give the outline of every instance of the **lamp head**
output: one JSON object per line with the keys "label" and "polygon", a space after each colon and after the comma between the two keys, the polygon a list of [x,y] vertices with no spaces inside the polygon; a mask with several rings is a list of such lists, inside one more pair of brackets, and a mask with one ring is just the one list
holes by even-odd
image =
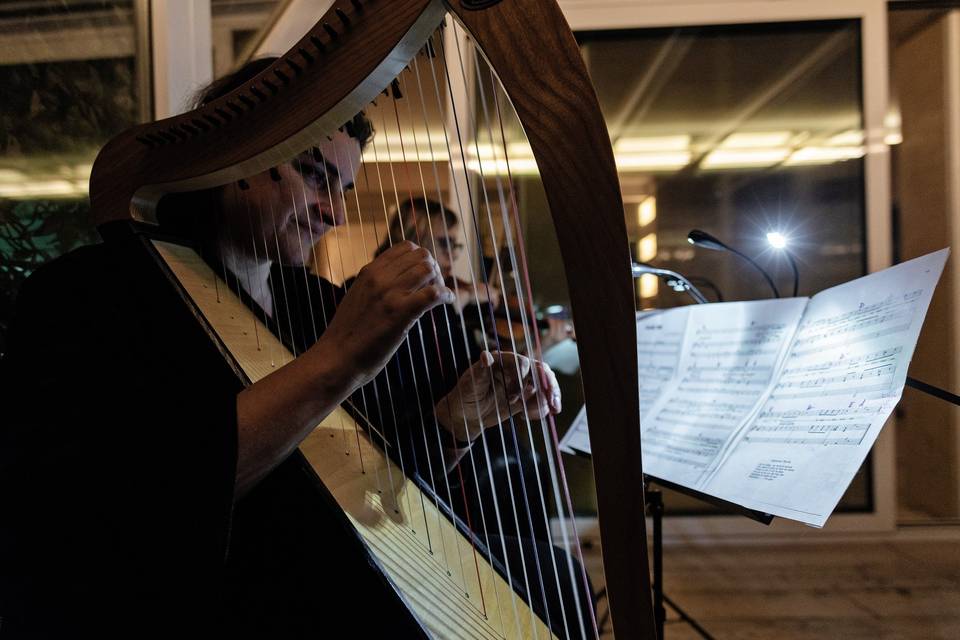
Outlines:
{"label": "lamp head", "polygon": [[706,232],[698,229],[694,229],[689,232],[687,238],[688,242],[693,245],[702,248],[720,251],[726,251],[730,249],[723,242]]}
{"label": "lamp head", "polygon": [[776,249],[785,249],[788,243],[786,236],[779,232],[775,231],[766,234],[766,238],[771,246]]}

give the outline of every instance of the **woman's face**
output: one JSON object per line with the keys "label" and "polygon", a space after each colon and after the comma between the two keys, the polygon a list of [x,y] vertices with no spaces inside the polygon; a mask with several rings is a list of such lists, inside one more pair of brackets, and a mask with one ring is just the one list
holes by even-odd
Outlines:
{"label": "woman's face", "polygon": [[312,247],[324,234],[335,226],[344,224],[346,217],[345,199],[348,191],[354,187],[355,174],[360,169],[361,153],[358,141],[342,131],[319,144],[320,158],[309,151],[278,167],[276,172],[267,171],[247,179],[248,189],[228,189],[224,195],[229,229],[225,240],[246,254],[293,266],[309,264],[312,260]]}

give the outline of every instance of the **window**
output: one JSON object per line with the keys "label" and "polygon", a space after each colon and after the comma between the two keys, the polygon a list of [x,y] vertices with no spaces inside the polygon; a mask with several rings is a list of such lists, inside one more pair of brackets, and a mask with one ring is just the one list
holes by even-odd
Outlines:
{"label": "window", "polygon": [[142,56],[138,52],[138,14],[134,0],[75,3],[44,1],[0,5],[0,142],[0,353],[19,285],[36,267],[78,246],[96,241],[98,237],[89,222],[87,193],[89,174],[98,149],[111,137],[140,120],[150,96],[143,89]]}

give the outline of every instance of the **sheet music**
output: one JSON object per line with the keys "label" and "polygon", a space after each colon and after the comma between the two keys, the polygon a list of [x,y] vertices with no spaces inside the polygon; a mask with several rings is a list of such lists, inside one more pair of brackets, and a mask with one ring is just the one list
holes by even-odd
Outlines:
{"label": "sheet music", "polygon": [[664,311],[644,312],[637,315],[637,342],[641,421],[641,425],[667,385],[675,377],[682,350],[684,337],[688,320],[690,307],[680,307]]}
{"label": "sheet music", "polygon": [[[804,298],[700,305],[637,317],[644,472],[751,508],[821,527],[837,505],[902,394],[908,368],[933,292],[950,251],[945,249]],[[582,410],[564,440],[581,453],[589,454],[586,412]]]}
{"label": "sheet music", "polygon": [[[644,416],[656,401],[666,384],[674,377],[680,354],[687,322],[689,307],[679,307],[674,309],[642,312],[637,313],[637,342],[641,424],[645,420]],[[585,405],[579,412],[569,429],[560,441],[560,450],[567,453],[589,455],[590,448]]]}
{"label": "sheet music", "polygon": [[559,443],[559,448],[561,452],[576,455],[590,455],[591,451],[587,425],[586,404],[581,408],[570,427],[561,439]]}
{"label": "sheet music", "polygon": [[858,470],[902,394],[908,368],[932,294],[946,260],[946,249],[825,291],[811,298],[777,383],[749,427],[745,430],[704,487],[704,491],[755,509],[822,527]]}
{"label": "sheet music", "polygon": [[795,299],[724,303],[688,307],[688,321],[674,375],[662,388],[656,401],[641,421],[644,469],[646,473],[697,489],[726,449],[731,435],[744,425],[771,384],[806,305],[806,299]]}

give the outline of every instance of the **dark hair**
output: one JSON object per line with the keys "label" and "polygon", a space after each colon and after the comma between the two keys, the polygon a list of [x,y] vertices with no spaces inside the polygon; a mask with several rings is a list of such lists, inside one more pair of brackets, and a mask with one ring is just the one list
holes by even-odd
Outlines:
{"label": "dark hair", "polygon": [[452,210],[435,201],[421,197],[410,199],[401,204],[399,208],[395,210],[389,224],[387,236],[378,248],[375,254],[377,256],[389,249],[393,244],[405,240],[417,241],[417,235],[418,228],[428,217],[433,218],[442,216],[445,227],[450,228],[459,223],[459,216]]}
{"label": "dark hair", "polygon": [[[222,187],[214,187],[206,190],[171,194],[163,197],[157,208],[157,217],[162,229],[171,234],[197,240],[205,254],[213,255],[211,243],[215,232],[214,220],[222,192]],[[197,93],[191,103],[193,109],[201,107],[252,81],[257,75],[271,66],[278,58],[274,56],[252,59],[234,71],[215,80]],[[346,134],[357,140],[362,151],[372,139],[375,132],[372,123],[362,111],[345,124],[343,128]]]}

